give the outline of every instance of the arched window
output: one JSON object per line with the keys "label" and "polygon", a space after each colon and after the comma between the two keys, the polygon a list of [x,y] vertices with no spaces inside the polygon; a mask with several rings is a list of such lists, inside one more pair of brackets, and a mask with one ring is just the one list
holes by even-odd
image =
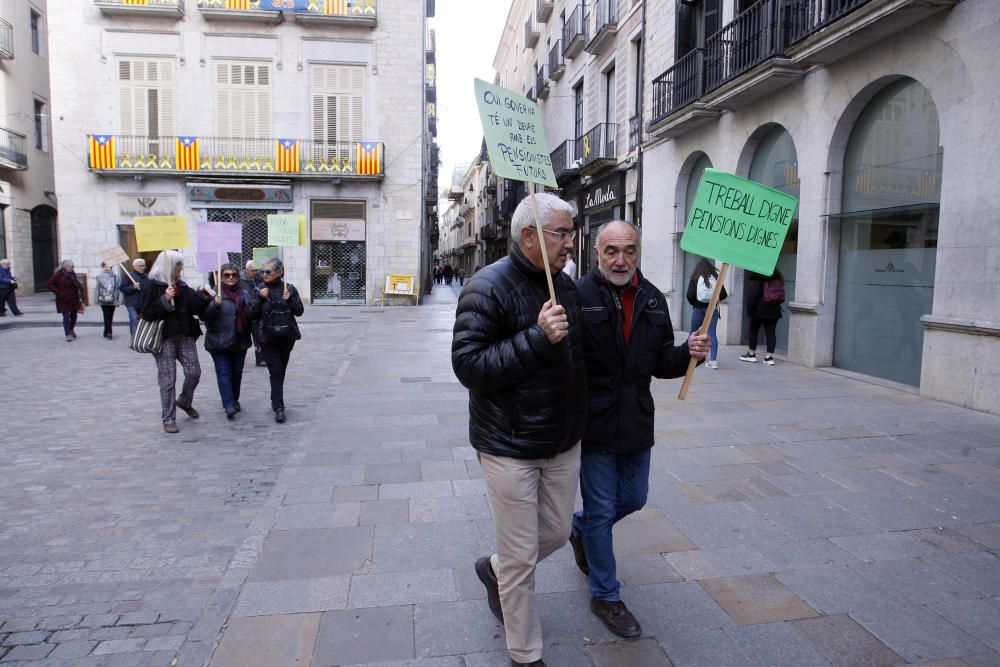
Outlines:
{"label": "arched window", "polygon": [[936,107],[928,91],[912,79],[900,79],[875,95],[859,116],[846,147],[841,215],[837,308],[833,361],[839,367],[912,385],[919,385],[921,368],[923,329],[919,318],[932,310],[941,179],[942,152]]}
{"label": "arched window", "polygon": [[[696,193],[704,172],[708,168],[712,168],[712,162],[706,154],[702,152],[691,167],[685,191],[685,204],[679,232],[683,230],[686,225],[688,215],[691,211]],[[691,253],[683,252],[683,274],[680,282],[682,309],[682,322],[675,323],[675,327],[686,331],[690,326],[693,309],[684,296],[686,292],[688,281],[700,257]],[[677,244],[680,240],[680,235],[677,236]]]}

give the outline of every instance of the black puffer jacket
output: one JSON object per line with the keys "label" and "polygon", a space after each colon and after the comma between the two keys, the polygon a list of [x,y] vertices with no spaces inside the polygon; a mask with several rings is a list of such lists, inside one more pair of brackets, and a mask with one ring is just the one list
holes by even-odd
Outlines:
{"label": "black puffer jacket", "polygon": [[247,350],[251,345],[251,336],[250,332],[252,324],[250,313],[253,297],[244,289],[240,286],[243,329],[238,331],[237,322],[237,311],[236,300],[227,294],[226,290],[222,289],[222,304],[217,304],[214,298],[210,300],[201,318],[206,324],[205,349],[209,351],[232,350]]}
{"label": "black puffer jacket", "polygon": [[674,346],[674,335],[665,297],[660,291],[640,274],[635,302],[629,344],[626,348],[622,328],[622,311],[617,288],[607,282],[597,267],[578,281],[584,325],[584,346],[588,384],[589,411],[586,434],[583,440],[584,450],[625,454],[647,449],[654,444],[654,405],[650,390],[651,377],[674,378],[684,376],[690,359],[687,342]]}
{"label": "black puffer jacket", "polygon": [[165,298],[166,284],[150,278],[142,292],[143,298],[141,312],[142,319],[149,321],[164,320],[163,331],[163,340],[187,336],[197,339],[202,333],[200,325],[195,318],[204,312],[208,304],[207,295],[203,296],[183,282],[174,283],[176,294],[172,304]]}
{"label": "black puffer jacket", "polygon": [[582,333],[577,291],[571,279],[561,272],[553,277],[558,303],[566,308],[570,326],[568,336],[553,347],[537,322],[539,312],[549,297],[544,273],[529,262],[515,245],[508,256],[478,271],[463,290],[458,303],[452,348],[452,364],[456,376],[470,391],[470,442],[477,451],[516,458],[551,458],[572,448],[583,436],[586,417],[586,381],[583,357]]}

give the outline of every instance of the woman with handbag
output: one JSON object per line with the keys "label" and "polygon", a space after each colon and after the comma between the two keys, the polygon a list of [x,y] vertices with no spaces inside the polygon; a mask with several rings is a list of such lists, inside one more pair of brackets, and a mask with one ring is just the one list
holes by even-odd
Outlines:
{"label": "woman with handbag", "polygon": [[[157,377],[160,390],[163,429],[168,433],[177,433],[176,409],[181,408],[192,420],[201,416],[192,405],[194,392],[199,382],[201,371],[195,340],[203,333],[195,317],[203,314],[208,304],[206,299],[182,280],[183,260],[180,252],[165,250],[158,256],[143,292],[141,315],[142,320],[153,323],[162,321],[162,340],[159,351],[153,353],[157,368]],[[176,365],[179,361],[185,375],[181,392],[175,399]]]}
{"label": "woman with handbag", "polygon": [[205,348],[212,356],[220,395],[227,418],[231,420],[241,409],[239,398],[246,354],[251,345],[251,322],[250,313],[252,296],[241,284],[239,267],[228,263],[221,266],[221,288],[217,293],[209,288],[203,288],[211,299],[201,318],[206,324]]}
{"label": "woman with handbag", "polygon": [[301,335],[295,318],[303,314],[304,308],[296,287],[283,281],[283,263],[277,258],[265,262],[260,272],[263,276],[263,285],[256,295],[251,307],[251,319],[255,320],[262,353],[268,368],[270,379],[272,408],[276,423],[284,423],[286,419],[283,395],[283,384],[292,348]]}
{"label": "woman with handbag", "polygon": [[102,261],[101,267],[102,271],[96,278],[97,287],[96,294],[96,299],[102,310],[104,328],[103,335],[105,339],[112,340],[112,323],[115,310],[120,303],[119,291],[120,283],[119,277],[108,263]]}
{"label": "woman with handbag", "polygon": [[71,342],[77,338],[75,331],[78,313],[82,313],[84,309],[82,289],[74,271],[74,261],[64,258],[59,267],[46,283],[46,287],[55,295],[57,312],[62,315],[64,333],[66,342]]}
{"label": "woman with handbag", "polygon": [[[692,314],[691,331],[697,331],[702,325],[707,315],[707,309],[717,283],[718,275],[718,269],[708,260],[702,257],[697,264],[690,278],[686,294],[686,298],[693,308]],[[712,314],[707,332],[710,340],[710,355],[705,367],[712,369],[718,369],[717,355],[718,351],[717,325],[720,318],[720,311],[718,306]],[[725,300],[728,296],[724,286],[720,290],[719,301]]]}

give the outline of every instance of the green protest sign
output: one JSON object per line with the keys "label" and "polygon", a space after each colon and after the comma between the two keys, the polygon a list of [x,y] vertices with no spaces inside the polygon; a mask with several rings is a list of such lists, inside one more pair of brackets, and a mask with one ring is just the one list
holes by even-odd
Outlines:
{"label": "green protest sign", "polygon": [[766,275],[772,275],[797,203],[795,197],[742,178],[714,169],[706,169],[696,194],[680,244],[683,250]]}
{"label": "green protest sign", "polygon": [[266,262],[272,259],[280,259],[281,252],[279,247],[258,247],[252,249],[252,256],[255,266],[259,268]]}
{"label": "green protest sign", "polygon": [[538,183],[552,187],[557,187],[540,112],[537,103],[508,89],[475,79],[475,92],[490,161],[494,171],[499,176],[508,179]]}
{"label": "green protest sign", "polygon": [[299,221],[300,216],[293,214],[267,214],[268,236],[268,246],[300,246]]}

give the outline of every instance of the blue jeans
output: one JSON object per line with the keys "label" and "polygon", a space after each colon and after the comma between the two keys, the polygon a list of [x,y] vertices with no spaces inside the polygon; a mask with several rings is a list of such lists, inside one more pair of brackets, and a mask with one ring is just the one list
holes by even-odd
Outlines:
{"label": "blue jeans", "polygon": [[[711,348],[710,353],[709,360],[713,361],[717,361],[718,343],[718,339],[716,331],[719,318],[719,311],[717,308],[708,327],[708,333]],[[691,332],[697,331],[704,321],[706,310],[697,307],[693,309],[691,327]]]}
{"label": "blue jeans", "polygon": [[224,408],[233,408],[240,397],[241,384],[247,349],[231,349],[229,350],[215,350],[210,352],[214,363],[220,397]]}
{"label": "blue jeans", "polygon": [[126,306],[128,314],[129,320],[129,325],[130,335],[134,334],[137,325],[138,313],[138,308],[133,306]]}
{"label": "blue jeans", "polygon": [[612,534],[613,525],[626,516],[642,508],[647,499],[651,449],[631,454],[615,454],[583,451],[581,457],[580,484],[583,501],[583,510],[574,514],[572,532],[582,540],[590,572],[589,583],[594,599],[606,601],[620,601],[620,585],[616,575],[616,563],[613,549]]}
{"label": "blue jeans", "polygon": [[75,325],[77,321],[78,313],[76,309],[62,313],[62,318],[64,331],[64,335],[67,336],[74,334]]}

